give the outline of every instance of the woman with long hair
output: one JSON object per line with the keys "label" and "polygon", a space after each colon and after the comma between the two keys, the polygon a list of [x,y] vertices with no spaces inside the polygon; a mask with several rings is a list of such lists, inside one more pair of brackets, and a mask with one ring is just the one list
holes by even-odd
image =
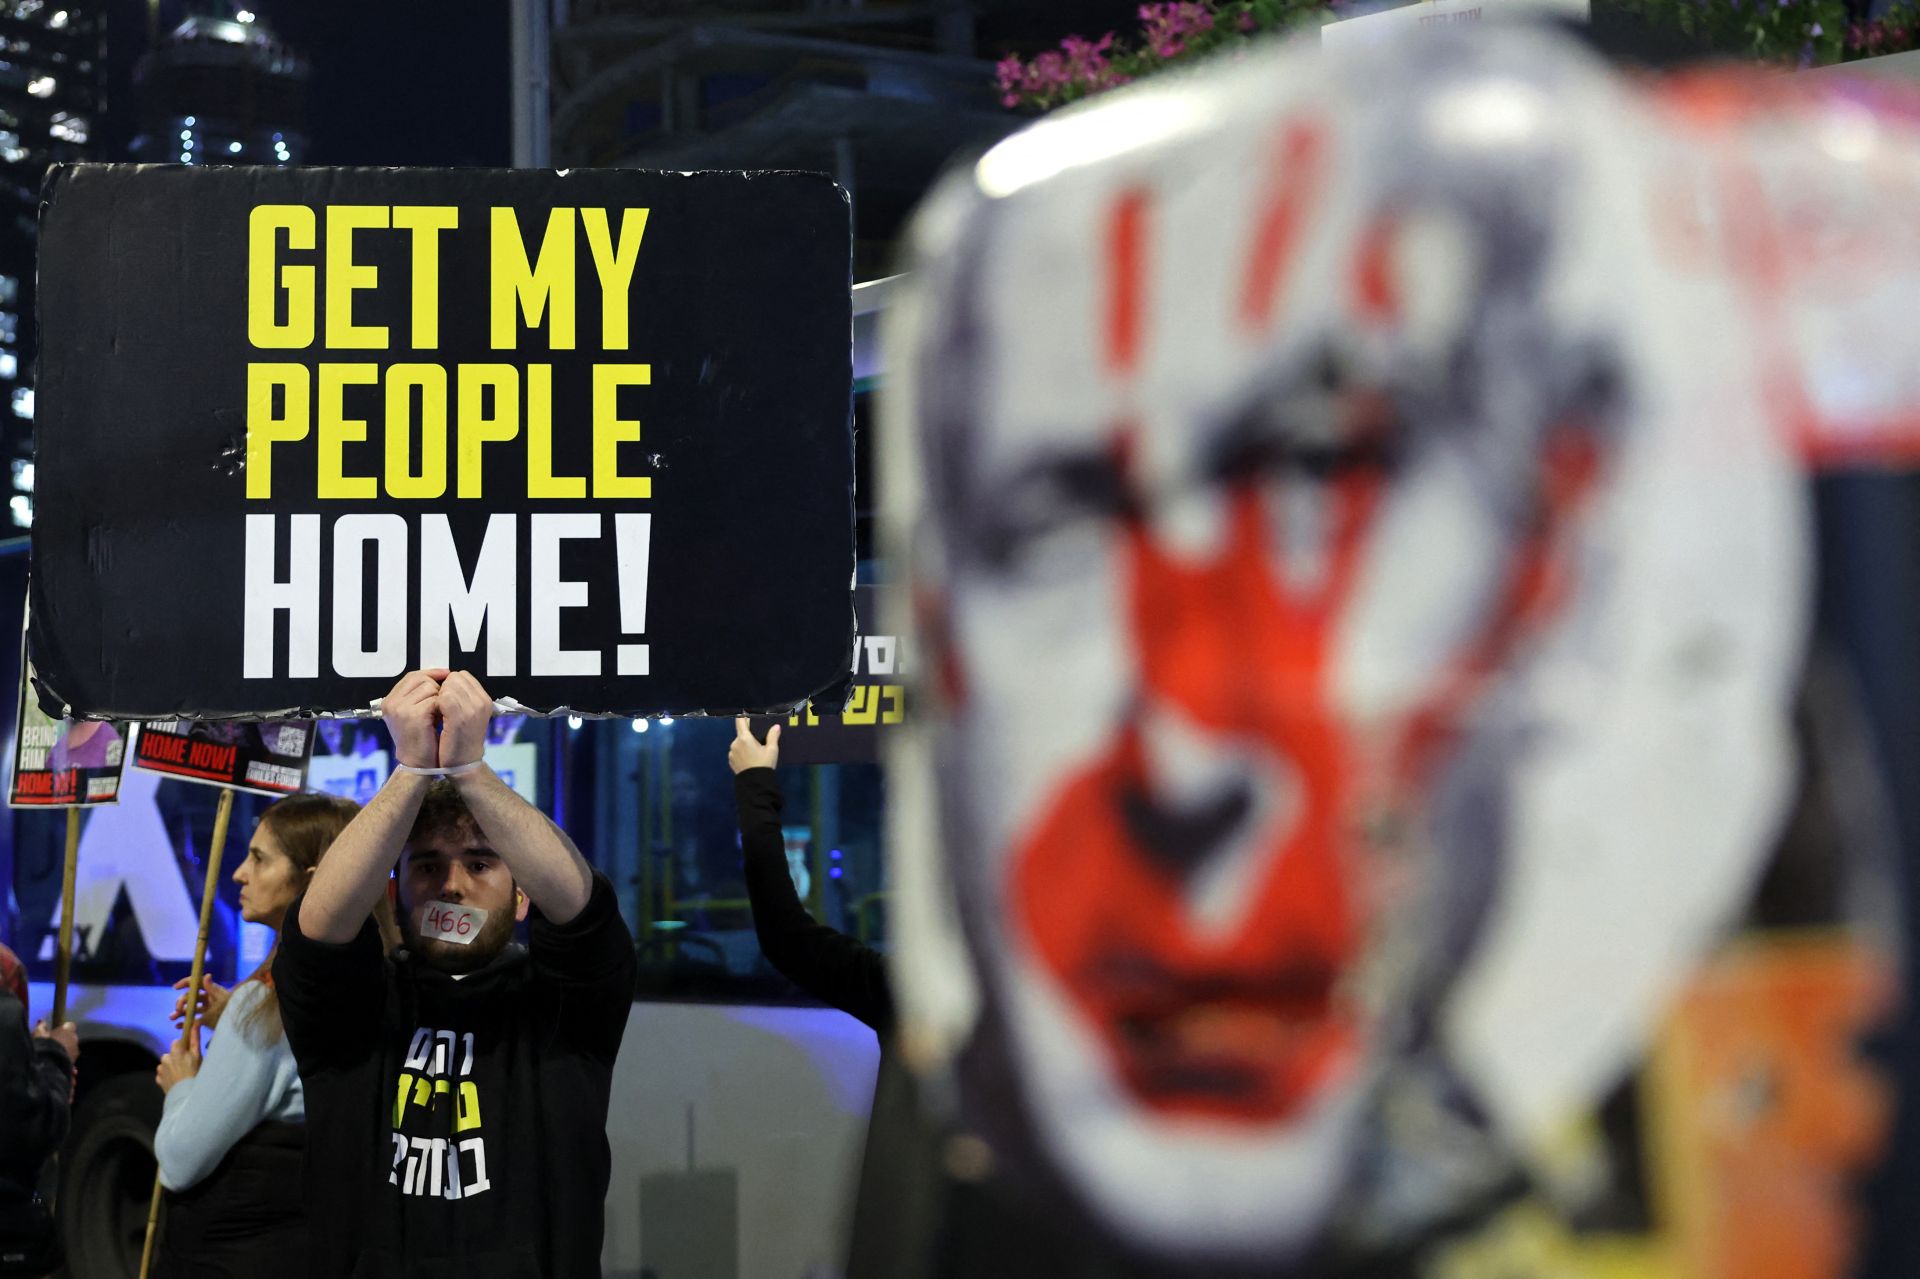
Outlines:
{"label": "woman with long hair", "polygon": [[[159,1279],[253,1279],[282,1272],[304,1254],[306,1226],[301,1180],[305,1112],[301,1082],[282,1030],[270,956],[230,993],[208,982],[201,1023],[216,1031],[202,1058],[192,1036],[178,1040],[159,1064],[156,1078],[167,1095],[154,1149],[167,1195],[167,1214],[154,1270]],[[352,801],[330,795],[304,794],[281,799],[264,811],[233,881],[240,885],[240,916],[279,931],[289,906],[302,894],[324,853],[359,809]],[[184,1018],[186,995],[182,995],[175,1019]]]}

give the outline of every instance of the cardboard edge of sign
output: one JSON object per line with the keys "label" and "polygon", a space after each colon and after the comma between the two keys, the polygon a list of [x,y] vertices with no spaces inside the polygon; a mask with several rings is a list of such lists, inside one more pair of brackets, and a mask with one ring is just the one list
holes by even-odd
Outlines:
{"label": "cardboard edge of sign", "polygon": [[[34,641],[41,636],[39,620],[31,610],[38,583],[30,575],[28,612],[23,629],[23,670],[29,671],[32,688],[42,711],[54,718],[125,721],[180,720],[204,722],[293,720],[331,718],[365,719],[379,717],[377,706],[351,707],[291,706],[235,710],[214,710],[162,707],[149,710],[112,707],[81,709],[63,695],[35,650],[47,647]],[[859,618],[849,593],[847,604],[848,639],[829,674],[809,683],[807,691],[760,705],[689,707],[652,706],[586,710],[564,705],[531,705],[509,697],[496,699],[495,714],[523,714],[541,718],[576,716],[587,718],[725,718],[746,715],[792,715],[809,705],[845,708],[856,680],[849,660],[860,644]]]}
{"label": "cardboard edge of sign", "polygon": [[[654,706],[588,710],[563,705],[539,706],[504,697],[495,701],[495,714],[522,714],[538,718],[579,717],[589,719],[687,719],[796,714],[807,705],[844,707],[851,693],[853,676],[844,670],[809,693],[762,706],[679,708]],[[120,709],[78,710],[36,669],[32,682],[41,709],[55,718],[144,722],[158,720],[204,722],[379,718],[378,707],[343,708],[299,706],[217,711],[164,708],[134,711]]]}

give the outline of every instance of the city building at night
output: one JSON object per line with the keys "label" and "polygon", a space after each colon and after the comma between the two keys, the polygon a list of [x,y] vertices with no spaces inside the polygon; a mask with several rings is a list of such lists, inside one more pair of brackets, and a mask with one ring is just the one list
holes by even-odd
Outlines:
{"label": "city building at night", "polygon": [[152,163],[284,165],[302,162],[307,145],[306,126],[309,67],[306,59],[279,40],[261,19],[243,8],[232,19],[190,15],[141,60],[133,76],[141,126],[130,147],[133,160]]}
{"label": "city building at night", "polygon": [[104,101],[105,3],[100,0],[11,0],[0,4],[0,204],[0,441],[8,471],[8,525],[17,530],[31,524],[34,333],[32,326],[38,203],[42,177],[50,164],[98,158],[96,136]]}

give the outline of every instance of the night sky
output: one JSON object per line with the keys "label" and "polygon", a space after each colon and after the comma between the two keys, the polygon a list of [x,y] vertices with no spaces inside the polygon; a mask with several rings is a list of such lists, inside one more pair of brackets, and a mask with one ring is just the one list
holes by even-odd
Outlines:
{"label": "night sky", "polygon": [[257,11],[290,43],[307,54],[313,65],[310,98],[311,164],[506,166],[511,161],[510,52],[506,0],[261,0]]}

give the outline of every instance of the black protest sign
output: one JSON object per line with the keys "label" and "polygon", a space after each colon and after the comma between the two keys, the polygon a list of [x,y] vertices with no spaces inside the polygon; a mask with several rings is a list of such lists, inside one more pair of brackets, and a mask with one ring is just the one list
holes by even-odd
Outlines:
{"label": "black protest sign", "polygon": [[78,166],[53,170],[43,200],[31,653],[51,708],[145,719],[255,717],[363,711],[409,668],[471,669],[492,696],[535,710],[645,715],[789,708],[841,678],[854,631],[849,222],[844,194],[823,175],[613,171],[285,170]]}
{"label": "black protest sign", "polygon": [[126,725],[97,720],[85,721],[61,720],[44,714],[31,692],[31,664],[23,663],[23,680],[19,702],[8,804],[12,807],[76,807],[117,802],[125,760]]}
{"label": "black protest sign", "polygon": [[784,719],[755,720],[753,731],[763,741],[770,723],[781,723],[780,761],[786,765],[879,761],[884,732],[905,721],[905,662],[896,636],[874,633],[882,611],[879,601],[881,588],[861,587],[854,592],[860,631],[849,670],[853,681],[847,686],[845,704],[837,710],[818,699]]}
{"label": "black protest sign", "polygon": [[303,791],[313,744],[313,727],[310,721],[247,723],[219,723],[178,720],[142,723],[137,736],[133,762],[138,769],[180,779],[277,796]]}

